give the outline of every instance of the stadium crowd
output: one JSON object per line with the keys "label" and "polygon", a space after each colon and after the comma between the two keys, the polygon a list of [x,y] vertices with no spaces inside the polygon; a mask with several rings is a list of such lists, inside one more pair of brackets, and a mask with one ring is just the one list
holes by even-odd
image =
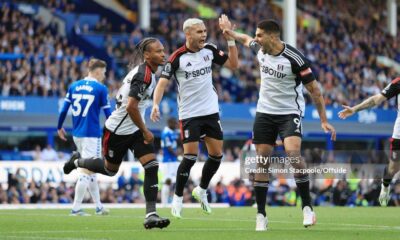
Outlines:
{"label": "stadium crowd", "polygon": [[[380,180],[361,180],[357,179],[337,180],[322,179],[313,181],[312,194],[313,201],[316,206],[379,206],[378,199],[380,188]],[[8,188],[0,184],[0,204],[52,203],[62,203],[67,204],[73,202],[74,190],[74,186],[63,182],[60,183],[27,181],[18,169],[15,174],[8,174]],[[143,176],[133,172],[129,178],[119,177],[116,186],[111,185],[102,185],[100,193],[102,203],[143,203],[144,199],[142,187],[143,183]],[[232,206],[250,206],[254,204],[253,188],[251,184],[240,179],[236,179],[226,185],[220,181],[209,189],[209,201],[215,203],[226,203]],[[293,179],[277,178],[272,181],[268,193],[268,206],[295,206],[299,204],[299,197],[296,192],[296,186]],[[400,206],[400,180],[393,184],[390,206]],[[184,190],[184,202],[189,203],[197,202],[192,198],[191,193],[196,184],[190,178]],[[92,201],[88,194],[85,198],[85,202]]]}
{"label": "stadium crowd", "polygon": [[[68,86],[72,82],[83,77],[86,72],[87,60],[82,51],[68,43],[68,39],[59,35],[57,30],[57,26],[51,24],[46,27],[41,19],[35,20],[17,10],[11,8],[3,3],[0,13],[0,54],[11,54],[9,58],[0,60],[0,82],[1,96],[43,96],[64,97]],[[112,92],[119,87],[114,77],[114,71],[109,69],[106,83]]]}
{"label": "stadium crowd", "polygon": [[[338,4],[313,0],[308,0],[297,7],[303,12],[298,25],[298,47],[312,63],[313,70],[323,88],[325,99],[328,105],[354,104],[369,95],[376,93],[397,75],[394,70],[377,64],[376,57],[382,55],[400,62],[400,53],[398,49],[399,37],[395,38],[388,35],[385,30],[385,5],[373,0],[364,1],[361,8],[357,2],[342,1]],[[68,39],[57,34],[57,26],[51,24],[45,27],[40,19],[32,21],[31,17],[24,14],[3,4],[0,14],[1,23],[0,36],[1,42],[0,53],[23,54],[22,58],[3,60],[0,69],[0,87],[2,96],[18,95],[49,96],[63,97],[68,84],[82,77],[85,72],[86,58],[78,48],[68,43]],[[137,42],[146,35],[159,36],[164,42],[168,54],[185,42],[181,27],[184,19],[203,15],[201,9],[194,10],[177,1],[153,0],[151,6],[151,24],[155,27],[148,31],[137,28],[129,33],[125,32],[126,26],[121,26],[119,34],[128,34],[128,40],[114,43],[107,29],[111,29],[111,22],[105,17],[90,31],[105,34],[104,49],[117,63],[118,69],[109,69],[106,83],[109,85],[111,97],[118,88],[120,79],[129,61],[132,50]],[[258,97],[259,73],[254,55],[250,50],[239,45],[240,51],[241,67],[235,73],[225,69],[215,72],[214,81],[221,102],[256,102]],[[202,4],[211,6],[215,14],[226,13],[237,26],[238,31],[254,34],[256,24],[261,19],[269,18],[282,19],[282,11],[267,0],[261,2],[252,0],[244,2],[235,0],[230,2],[218,1],[207,1]],[[208,30],[208,41],[224,48],[226,44],[219,30],[218,23],[215,19],[205,19]],[[36,1],[51,9],[66,12],[74,11],[75,7],[74,1]],[[136,5],[135,1],[119,1],[134,10]],[[174,99],[175,95],[172,90],[169,96]],[[307,96],[307,104],[311,101]]]}

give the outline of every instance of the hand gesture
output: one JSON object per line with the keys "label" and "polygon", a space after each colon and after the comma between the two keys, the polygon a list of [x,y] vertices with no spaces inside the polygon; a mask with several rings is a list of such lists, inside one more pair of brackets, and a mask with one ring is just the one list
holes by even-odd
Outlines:
{"label": "hand gesture", "polygon": [[154,137],[152,133],[152,132],[147,129],[143,132],[144,142],[145,144],[149,144],[153,142],[154,138]]}
{"label": "hand gesture", "polygon": [[160,119],[160,115],[159,106],[157,105],[153,105],[150,117],[153,122],[158,122]]}
{"label": "hand gesture", "polygon": [[355,111],[352,107],[344,105],[341,106],[344,108],[344,109],[338,113],[339,118],[343,119],[347,119],[345,118],[349,117],[355,113]]}
{"label": "hand gesture", "polygon": [[233,40],[233,39],[230,34],[234,29],[234,24],[233,26],[228,17],[224,14],[223,13],[219,19],[219,26],[223,33],[224,37],[228,40]]}
{"label": "hand gesture", "polygon": [[67,141],[66,136],[66,132],[64,128],[59,129],[57,131],[58,135],[60,138],[61,139],[64,141]]}
{"label": "hand gesture", "polygon": [[336,139],[336,131],[334,127],[330,124],[328,122],[325,122],[321,123],[321,126],[325,133],[331,132],[331,140],[335,141]]}

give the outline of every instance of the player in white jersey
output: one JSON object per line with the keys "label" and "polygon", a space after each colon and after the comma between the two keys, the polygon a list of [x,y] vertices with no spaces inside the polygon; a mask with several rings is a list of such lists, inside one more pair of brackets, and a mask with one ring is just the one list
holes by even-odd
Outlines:
{"label": "player in white jersey", "polygon": [[[336,135],[334,127],[329,124],[327,120],[323,96],[320,91],[319,86],[313,74],[307,59],[296,49],[280,39],[281,30],[279,24],[272,20],[264,20],[258,23],[255,38],[227,29],[224,32],[253,50],[257,55],[257,59],[260,65],[261,81],[260,91],[255,121],[253,127],[253,142],[256,146],[257,156],[268,157],[272,153],[278,134],[282,140],[287,156],[294,160],[291,165],[296,169],[305,169],[306,165],[300,154],[302,131],[301,118],[303,117],[305,105],[302,90],[304,85],[310,94],[317,109],[321,120],[321,126],[324,131],[332,133],[331,139],[335,141]],[[256,218],[256,231],[263,231],[267,229],[267,219],[265,209],[269,178],[268,174],[258,173],[255,175],[254,186],[258,211]],[[309,185],[309,174],[295,173],[294,175],[297,187],[302,200],[303,220],[303,225],[307,227],[315,224],[315,214],[312,209]],[[257,167],[267,169],[270,165],[260,163]]]}
{"label": "player in white jersey", "polygon": [[[151,118],[154,121],[158,121],[160,116],[159,109],[159,105],[166,87],[172,76],[175,76],[179,92],[178,96],[179,118],[181,138],[183,145],[184,153],[184,157],[179,166],[177,172],[175,193],[173,198],[171,211],[173,216],[181,219],[181,215],[184,187],[189,177],[190,171],[197,159],[200,138],[204,138],[208,153],[208,159],[203,167],[200,185],[195,188],[192,193],[193,197],[199,201],[205,213],[211,213],[211,209],[208,202],[206,193],[209,183],[219,167],[223,156],[223,135],[219,115],[218,97],[212,82],[212,63],[222,65],[231,69],[236,69],[238,65],[238,56],[237,49],[233,40],[227,37],[229,53],[227,55],[212,44],[206,43],[207,31],[203,21],[196,18],[190,18],[185,21],[183,25],[183,29],[186,39],[185,45],[180,48],[173,53],[164,67],[161,77],[155,90]],[[231,23],[224,14],[219,20],[220,27],[232,29]]]}
{"label": "player in white jersey", "polygon": [[123,158],[128,150],[133,150],[136,158],[138,158],[144,169],[145,174],[144,183],[144,194],[146,202],[146,217],[144,223],[144,228],[163,228],[168,226],[170,222],[169,219],[159,217],[156,212],[156,205],[158,190],[158,169],[159,165],[156,159],[153,142],[154,137],[145,124],[145,111],[152,103],[151,99],[156,83],[155,73],[159,65],[163,64],[165,56],[163,46],[159,40],[155,38],[145,38],[135,47],[135,56],[133,60],[132,69],[123,80],[123,84],[119,90],[117,97],[116,109],[106,121],[103,136],[103,152],[104,160],[100,158],[83,159],[78,156],[72,156],[70,160],[64,164],[64,172],[68,174],[77,167],[86,168],[94,172],[100,173],[109,176],[114,176],[118,171]]}
{"label": "player in white jersey", "polygon": [[[66,141],[64,128],[62,126],[69,108],[72,104],[73,134],[73,139],[78,151],[82,157],[86,158],[95,157],[101,157],[101,130],[99,122],[99,118],[100,110],[103,109],[107,119],[111,114],[107,88],[101,83],[105,78],[106,62],[94,58],[89,61],[88,66],[89,71],[88,76],[81,80],[74,82],[69,88],[64,103],[63,107],[60,113],[58,124],[58,134],[61,139]],[[82,210],[81,205],[86,191],[88,189],[96,205],[96,215],[107,215],[108,211],[103,206],[100,200],[99,188],[96,177],[96,174],[86,169],[79,168],[79,177],[75,187],[75,191],[74,200],[71,212],[71,216],[85,216],[89,215]]]}
{"label": "player in white jersey", "polygon": [[390,199],[390,185],[395,174],[400,171],[400,104],[400,77],[397,77],[388,85],[382,91],[382,92],[371,97],[370,97],[361,103],[357,105],[352,107],[343,105],[344,109],[338,113],[338,114],[341,119],[345,119],[353,115],[354,113],[380,105],[381,103],[394,97],[396,97],[397,109],[398,112],[393,131],[392,138],[390,144],[390,148],[389,163],[387,168],[385,168],[379,199],[381,206],[387,206],[388,202]]}

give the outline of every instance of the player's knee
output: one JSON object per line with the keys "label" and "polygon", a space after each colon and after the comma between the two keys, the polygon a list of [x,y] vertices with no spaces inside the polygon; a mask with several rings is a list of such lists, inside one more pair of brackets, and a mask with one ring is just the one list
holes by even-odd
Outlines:
{"label": "player's knee", "polygon": [[223,155],[222,154],[218,156],[210,155],[208,155],[208,159],[216,162],[221,162],[223,158]]}
{"label": "player's knee", "polygon": [[158,172],[159,166],[159,164],[157,160],[154,159],[150,161],[143,165],[143,167],[145,171],[145,175],[156,175],[156,177]]}
{"label": "player's knee", "polygon": [[191,169],[195,163],[197,159],[197,155],[191,154],[184,154],[184,157],[178,168],[178,174],[183,174],[188,175]]}
{"label": "player's knee", "polygon": [[183,156],[183,160],[181,161],[193,162],[193,164],[195,163],[197,159],[197,155],[193,154],[184,154]]}
{"label": "player's knee", "polygon": [[118,172],[118,170],[114,171],[116,170],[111,170],[106,167],[108,166],[104,166],[105,174],[106,172],[108,176],[115,176]]}

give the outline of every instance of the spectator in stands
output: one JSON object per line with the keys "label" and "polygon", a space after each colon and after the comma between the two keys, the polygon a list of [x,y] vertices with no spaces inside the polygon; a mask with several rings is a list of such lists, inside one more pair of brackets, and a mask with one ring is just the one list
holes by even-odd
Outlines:
{"label": "spectator in stands", "polygon": [[54,149],[50,144],[47,144],[46,148],[43,149],[41,155],[41,160],[44,161],[56,161],[58,160],[58,156],[56,151]]}

